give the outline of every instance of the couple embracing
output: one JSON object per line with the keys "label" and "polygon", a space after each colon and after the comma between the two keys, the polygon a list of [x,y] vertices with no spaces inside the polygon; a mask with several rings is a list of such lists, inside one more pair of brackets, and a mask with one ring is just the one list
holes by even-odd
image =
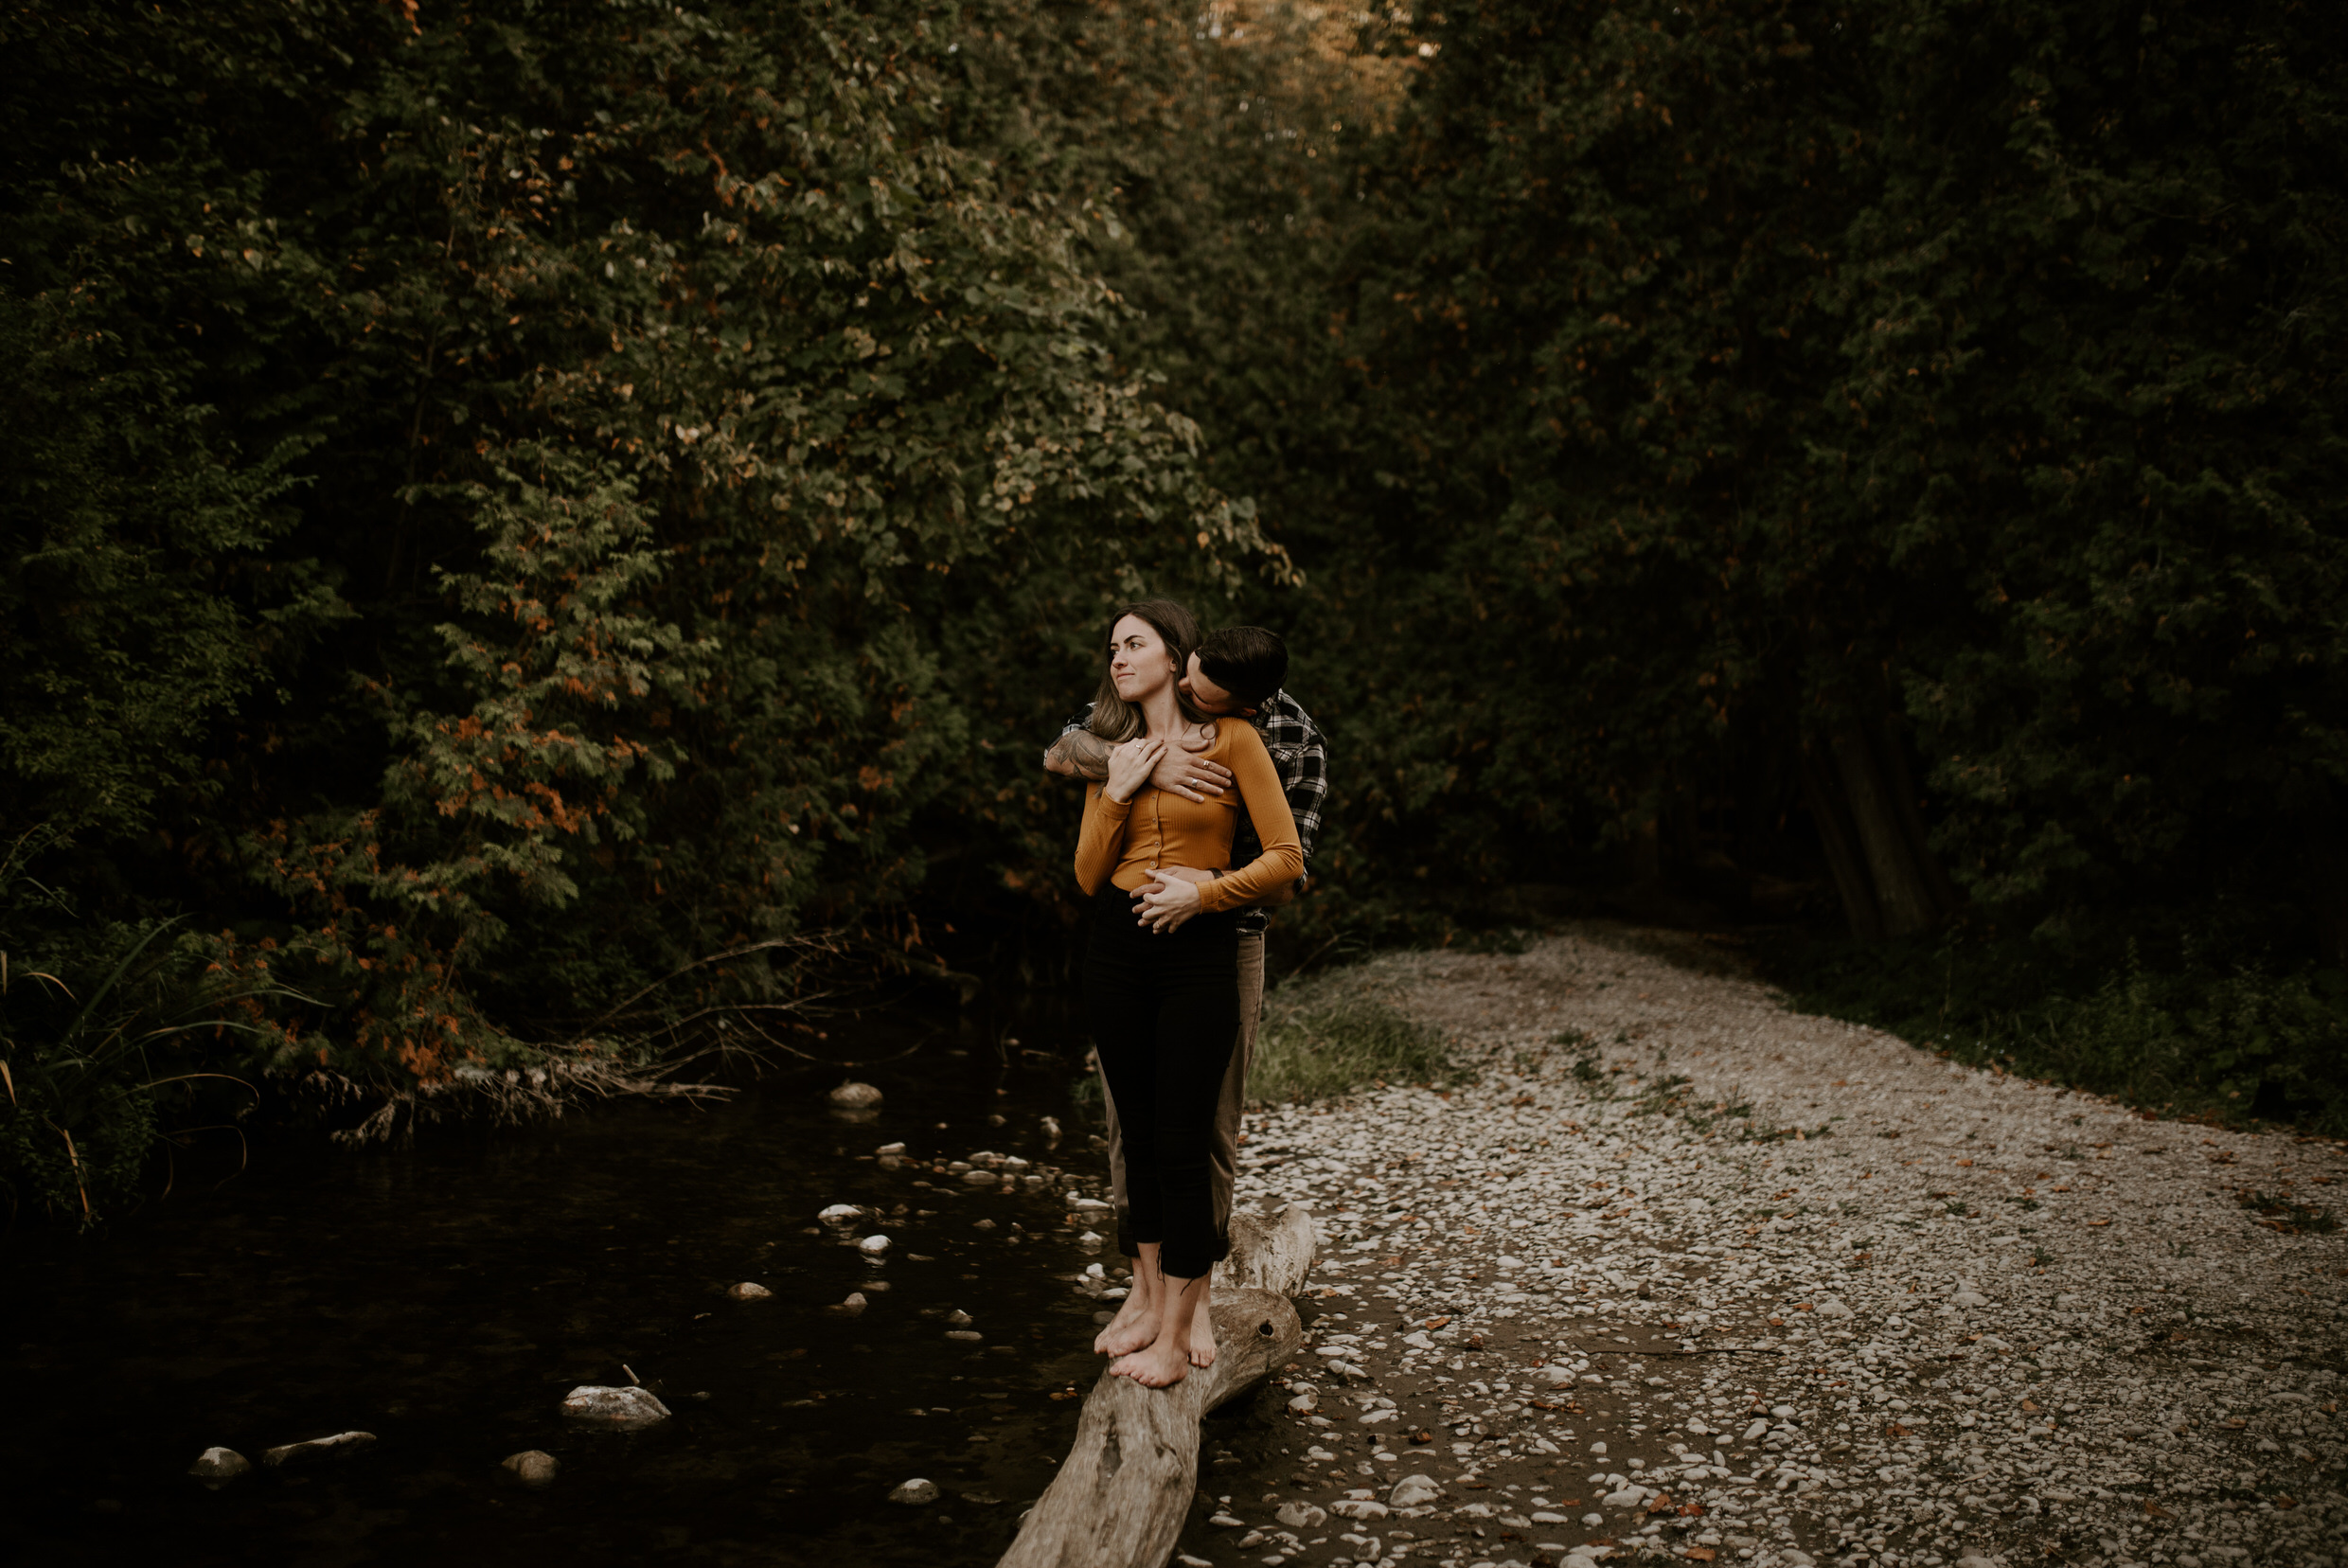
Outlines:
{"label": "couple embracing", "polygon": [[1111,624],[1099,693],[1045,756],[1047,769],[1090,779],[1074,868],[1090,908],[1082,998],[1108,1093],[1111,1157],[1122,1252],[1133,1260],[1132,1289],[1094,1345],[1119,1373],[1148,1386],[1168,1386],[1216,1358],[1209,1298],[1211,1267],[1228,1253],[1239,1118],[1262,1000],[1267,911],[1302,889],[1326,789],[1325,751],[1309,717],[1280,688],[1289,661],[1280,638],[1258,627],[1231,627],[1202,637],[1192,615],[1167,599],[1130,604]]}

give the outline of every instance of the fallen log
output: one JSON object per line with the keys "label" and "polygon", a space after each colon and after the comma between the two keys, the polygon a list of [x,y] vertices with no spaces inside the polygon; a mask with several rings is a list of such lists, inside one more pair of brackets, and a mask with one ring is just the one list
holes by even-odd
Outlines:
{"label": "fallen log", "polygon": [[1292,1203],[1270,1223],[1244,1213],[1233,1215],[1233,1255],[1215,1270],[1213,1316],[1218,1349],[1215,1364],[1166,1389],[1151,1389],[1104,1371],[1085,1401],[1075,1443],[1059,1472],[1027,1515],[998,1568],[1162,1568],[1172,1553],[1196,1487],[1201,1421],[1207,1413],[1250,1389],[1296,1355],[1303,1344],[1302,1324],[1290,1298],[1301,1289],[1313,1260],[1314,1236],[1309,1210]]}

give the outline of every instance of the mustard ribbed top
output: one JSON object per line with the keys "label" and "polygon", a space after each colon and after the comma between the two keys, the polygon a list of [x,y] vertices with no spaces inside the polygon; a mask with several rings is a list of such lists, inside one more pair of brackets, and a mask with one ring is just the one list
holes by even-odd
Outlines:
{"label": "mustard ribbed top", "polygon": [[[1098,781],[1089,787],[1075,866],[1080,888],[1092,896],[1107,882],[1129,891],[1151,880],[1152,867],[1171,864],[1230,873],[1201,886],[1202,910],[1214,912],[1252,905],[1305,875],[1301,842],[1278,775],[1256,730],[1243,720],[1221,719],[1203,757],[1231,770],[1236,789],[1218,799],[1196,802],[1145,784],[1127,804],[1111,800]],[[1246,809],[1264,851],[1251,865],[1234,870],[1229,864],[1240,809]]]}

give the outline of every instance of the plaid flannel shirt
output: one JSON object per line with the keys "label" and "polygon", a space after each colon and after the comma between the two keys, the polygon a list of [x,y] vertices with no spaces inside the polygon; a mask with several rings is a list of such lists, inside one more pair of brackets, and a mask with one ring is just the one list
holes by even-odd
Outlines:
{"label": "plaid flannel shirt", "polygon": [[[1299,883],[1309,881],[1311,862],[1328,786],[1327,763],[1324,738],[1303,707],[1282,689],[1270,696],[1251,721],[1263,739],[1279,777],[1298,831],[1307,869]],[[1263,853],[1252,820],[1243,810],[1236,830],[1232,857],[1234,867],[1250,864]],[[1240,910],[1239,928],[1243,933],[1261,932],[1269,926],[1270,913],[1259,905]],[[1086,728],[1093,711],[1091,704],[1064,723],[1062,736]]]}

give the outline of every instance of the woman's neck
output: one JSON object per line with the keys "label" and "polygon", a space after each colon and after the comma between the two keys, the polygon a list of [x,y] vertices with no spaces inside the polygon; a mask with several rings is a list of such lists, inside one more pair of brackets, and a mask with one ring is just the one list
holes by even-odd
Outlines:
{"label": "woman's neck", "polygon": [[1184,727],[1185,722],[1181,711],[1179,694],[1174,685],[1170,681],[1166,686],[1145,697],[1140,704],[1146,725],[1145,734],[1154,738],[1169,739],[1179,734]]}

